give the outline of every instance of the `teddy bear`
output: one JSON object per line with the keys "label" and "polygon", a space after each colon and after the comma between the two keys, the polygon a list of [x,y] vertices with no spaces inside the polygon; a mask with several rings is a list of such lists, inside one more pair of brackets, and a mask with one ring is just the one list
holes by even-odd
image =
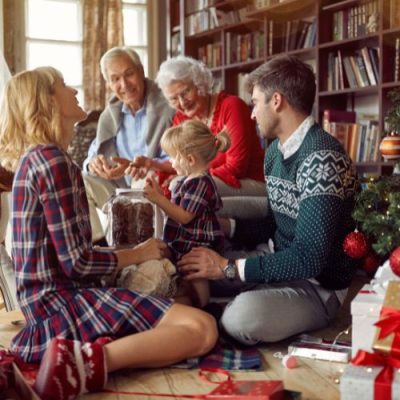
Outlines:
{"label": "teddy bear", "polygon": [[167,259],[165,258],[160,260],[150,260],[137,265],[132,265],[123,269],[121,273],[117,278],[117,286],[136,291],[142,294],[154,295],[162,297],[174,297],[177,291],[177,280],[176,267]]}

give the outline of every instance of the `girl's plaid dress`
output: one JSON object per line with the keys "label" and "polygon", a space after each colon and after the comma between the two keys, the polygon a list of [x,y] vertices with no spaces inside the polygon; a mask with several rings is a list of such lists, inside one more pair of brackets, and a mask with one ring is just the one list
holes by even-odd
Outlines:
{"label": "girl's plaid dress", "polygon": [[190,251],[193,247],[202,246],[211,248],[217,251],[222,251],[224,242],[224,235],[222,231],[215,212],[221,207],[222,203],[213,179],[209,173],[204,173],[203,175],[191,178],[183,177],[177,181],[173,188],[171,198],[171,202],[178,205],[187,211],[195,214],[194,219],[186,224],[179,224],[170,218],[168,218],[164,230],[163,240],[167,243],[174,257],[174,261],[178,260],[180,257]]}
{"label": "girl's plaid dress", "polygon": [[97,250],[92,247],[88,204],[80,169],[64,151],[53,145],[39,145],[27,152],[20,162],[15,177],[13,188],[13,240],[12,251],[16,276],[18,301],[27,323],[25,327],[12,341],[11,349],[28,362],[39,362],[50,339],[57,336],[84,341],[93,341],[102,336],[116,338],[151,329],[171,306],[172,300],[141,295],[128,289],[102,287],[102,279],[112,275],[117,265],[117,258],[114,252]]}

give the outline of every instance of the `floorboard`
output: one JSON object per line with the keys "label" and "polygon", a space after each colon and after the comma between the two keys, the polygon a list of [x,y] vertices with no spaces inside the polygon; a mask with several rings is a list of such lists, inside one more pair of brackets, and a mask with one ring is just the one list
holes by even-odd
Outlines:
{"label": "floorboard", "polygon": [[[339,363],[299,358],[299,367],[289,370],[282,366],[280,359],[273,355],[278,352],[286,354],[289,341],[284,341],[279,343],[259,346],[264,360],[264,369],[260,372],[232,372],[233,379],[248,380],[279,379],[284,381],[285,388],[302,392],[302,400],[339,400],[339,385],[335,382],[339,376],[345,364]],[[152,370],[126,370],[111,374],[108,382],[107,390],[148,393],[148,395],[131,395],[100,393],[82,395],[79,400],[127,400],[132,398],[139,400],[163,398],[153,395],[157,393],[186,394],[199,395],[208,393],[216,386],[201,380],[198,376],[198,370],[191,370],[167,368]],[[339,332],[346,330],[351,325],[351,318],[349,310],[351,300],[367,279],[359,275],[353,284],[345,302],[337,317],[329,327],[321,331],[309,333],[316,336],[330,339],[334,339]],[[18,332],[22,325],[15,325],[10,322],[15,316],[0,309],[0,345],[8,347],[13,336]],[[350,340],[350,333],[341,336],[342,340]],[[180,397],[170,396],[171,400]]]}

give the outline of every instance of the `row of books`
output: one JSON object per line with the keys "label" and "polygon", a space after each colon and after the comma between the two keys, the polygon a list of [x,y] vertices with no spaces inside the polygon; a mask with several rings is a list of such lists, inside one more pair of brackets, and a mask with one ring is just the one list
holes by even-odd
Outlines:
{"label": "row of books", "polygon": [[198,47],[198,59],[208,66],[209,68],[213,68],[218,67],[222,65],[222,46],[220,42],[215,43],[210,43],[204,46]]}
{"label": "row of books", "polygon": [[186,0],[185,5],[187,14],[202,10],[209,7],[213,6],[219,1],[217,0]]}
{"label": "row of books", "polygon": [[226,32],[225,38],[226,40],[226,63],[229,64],[251,60],[263,58],[264,57],[265,37],[264,32],[260,31],[253,31],[253,32],[242,34],[237,34],[233,32]]}
{"label": "row of books", "polygon": [[341,50],[337,50],[337,52],[331,52],[328,54],[327,77],[327,90],[339,90],[347,88],[355,88],[364,87],[372,85],[376,85],[379,81],[379,52],[377,48],[373,48],[363,47],[363,48],[355,52],[351,55],[344,55]]}
{"label": "row of books", "polygon": [[325,110],[323,114],[323,120],[322,122],[323,128],[333,136],[337,138],[347,152],[350,158],[355,162],[375,162],[380,159],[379,146],[381,139],[377,117],[376,115],[361,115],[356,119],[356,113],[351,111],[331,110]]}
{"label": "row of books", "polygon": [[245,15],[247,14],[247,8],[245,7],[237,10],[225,11],[218,9],[214,7],[209,8],[189,15],[185,18],[186,32],[191,35],[226,25],[238,23],[245,19]]}
{"label": "row of books", "polygon": [[336,41],[351,38],[353,38],[377,32],[379,19],[378,16],[378,0],[374,0],[333,13],[333,40]]}
{"label": "row of books", "polygon": [[395,54],[394,61],[395,59],[394,68],[394,74],[393,81],[398,82],[400,79],[400,37],[397,37],[395,40]]}
{"label": "row of books", "polygon": [[281,21],[268,20],[268,55],[276,54],[293,50],[305,48],[309,48],[315,46],[316,40],[316,18],[312,18],[308,20],[296,20],[280,22]]}

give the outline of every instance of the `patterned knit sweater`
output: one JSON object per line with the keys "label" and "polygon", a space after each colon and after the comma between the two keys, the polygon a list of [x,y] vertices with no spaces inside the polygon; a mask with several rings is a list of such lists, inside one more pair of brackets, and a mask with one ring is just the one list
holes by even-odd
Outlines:
{"label": "patterned knit sweater", "polygon": [[358,181],[350,160],[338,141],[315,124],[308,131],[299,149],[287,159],[283,159],[282,153],[278,149],[278,140],[274,141],[267,150],[264,166],[270,210],[269,215],[262,224],[260,220],[248,221],[238,221],[234,239],[246,245],[267,241],[272,237],[275,245],[275,253],[247,259],[245,265],[245,281],[250,282],[270,282],[291,281],[314,278],[325,288],[334,289],[342,289],[349,286],[355,270],[355,262],[344,254],[342,246],[345,236],[354,229],[354,223],[351,217],[355,195],[359,189]]}

